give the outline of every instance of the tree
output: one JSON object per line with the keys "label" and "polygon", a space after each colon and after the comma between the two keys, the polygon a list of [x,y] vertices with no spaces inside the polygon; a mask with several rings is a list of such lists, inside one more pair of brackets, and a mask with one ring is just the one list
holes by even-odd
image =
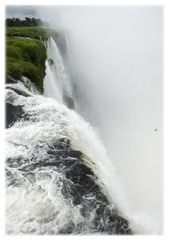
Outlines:
{"label": "tree", "polygon": [[44,24],[44,23],[41,19],[31,18],[25,17],[25,19],[13,18],[7,18],[6,21],[6,26],[13,26],[17,27],[24,26],[40,26]]}

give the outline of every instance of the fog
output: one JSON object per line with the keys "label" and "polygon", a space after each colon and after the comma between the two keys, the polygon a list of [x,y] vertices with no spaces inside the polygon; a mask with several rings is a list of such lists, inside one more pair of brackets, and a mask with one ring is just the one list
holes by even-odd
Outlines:
{"label": "fog", "polygon": [[70,43],[70,57],[69,59],[74,76],[73,79],[79,92],[79,96],[75,95],[76,103],[78,110],[98,131],[106,148],[108,154],[115,166],[122,183],[126,197],[131,211],[135,214],[143,214],[154,217],[153,219],[162,229],[163,186],[162,181],[163,159],[162,146],[163,122],[162,115],[163,111],[162,107],[163,85],[163,55],[163,41],[162,37],[163,31],[163,24],[162,20],[163,9],[159,6],[150,7],[146,6],[132,7],[133,6],[113,7],[70,7],[38,7],[38,14],[44,20],[50,22],[55,29],[63,28],[68,35]]}

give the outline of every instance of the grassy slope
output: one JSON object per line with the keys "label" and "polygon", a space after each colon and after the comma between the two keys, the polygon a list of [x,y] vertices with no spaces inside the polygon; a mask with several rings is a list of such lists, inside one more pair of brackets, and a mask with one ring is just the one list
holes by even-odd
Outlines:
{"label": "grassy slope", "polygon": [[45,73],[45,67],[46,53],[46,49],[41,39],[46,40],[50,34],[51,35],[55,33],[50,30],[44,28],[36,27],[7,27],[6,32],[6,61],[7,65],[6,72],[10,75],[16,79],[21,79],[22,76],[26,76],[35,84],[40,91],[43,91],[43,80]]}
{"label": "grassy slope", "polygon": [[7,37],[29,37],[35,39],[46,38],[48,35],[49,30],[47,28],[37,27],[7,27],[6,29],[6,33]]}

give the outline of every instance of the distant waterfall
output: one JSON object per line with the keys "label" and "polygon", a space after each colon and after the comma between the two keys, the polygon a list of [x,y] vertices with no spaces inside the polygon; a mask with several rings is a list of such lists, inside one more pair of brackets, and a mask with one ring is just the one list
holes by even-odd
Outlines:
{"label": "distant waterfall", "polygon": [[66,102],[66,103],[72,101],[72,88],[71,84],[70,77],[68,74],[62,57],[55,41],[52,37],[50,37],[46,44],[47,46],[47,55],[48,59],[46,61],[46,76],[44,80],[44,96],[53,98],[61,103]]}

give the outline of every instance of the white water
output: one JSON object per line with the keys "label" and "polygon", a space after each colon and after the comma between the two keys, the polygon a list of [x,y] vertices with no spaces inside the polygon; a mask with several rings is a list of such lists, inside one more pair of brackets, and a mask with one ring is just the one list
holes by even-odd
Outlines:
{"label": "white water", "polygon": [[[111,160],[115,166],[122,183],[128,201],[133,215],[140,216],[142,222],[146,222],[148,217],[151,226],[157,223],[161,233],[163,222],[163,166],[162,161],[163,157],[162,150],[163,125],[162,120],[162,51],[163,42],[162,21],[162,7],[134,7],[128,6],[124,7],[116,6],[108,7],[60,7],[44,9],[39,7],[40,16],[45,20],[50,22],[53,28],[64,27],[68,33],[71,40],[70,46],[72,51],[71,62],[71,67],[74,67],[75,74],[75,82],[78,86],[78,96],[75,103],[78,107],[78,111],[84,118],[89,120],[92,125],[97,127]],[[158,127],[157,133],[153,130]]]}
{"label": "white water", "polygon": [[[7,187],[6,214],[6,230],[8,234],[22,234],[26,233],[41,234],[56,234],[59,230],[65,228],[72,220],[76,227],[81,222],[84,226],[84,233],[89,231],[88,226],[93,218],[94,212],[91,212],[91,219],[84,219],[80,212],[81,205],[73,206],[71,201],[65,199],[61,193],[63,177],[61,172],[59,173],[53,168],[46,168],[40,167],[30,172],[22,172],[19,169],[30,165],[32,157],[35,157],[33,164],[45,160],[47,147],[61,138],[67,138],[71,140],[71,145],[72,149],[83,152],[86,165],[90,166],[99,178],[98,181],[107,195],[109,196],[112,203],[112,208],[116,202],[124,216],[125,203],[121,189],[112,164],[106,155],[104,147],[92,127],[73,111],[69,110],[65,106],[50,98],[46,98],[39,95],[35,95],[30,92],[20,83],[15,85],[15,89],[20,89],[30,94],[30,98],[15,94],[11,89],[7,89],[7,96],[8,102],[12,102],[16,106],[22,104],[26,113],[32,116],[28,121],[21,120],[17,122],[10,128],[6,132],[6,155],[7,159],[13,159],[8,163],[7,170],[11,174],[8,180],[11,184]],[[40,145],[40,151],[35,148]]]}
{"label": "white water", "polygon": [[[149,215],[153,216],[153,221],[157,222],[160,227],[160,232],[162,232],[163,206],[162,145],[162,57],[163,14],[162,6],[131,6],[78,7],[74,6],[31,7],[34,13],[37,11],[43,19],[52,23],[53,27],[66,27],[73,38],[73,61],[77,67],[78,71],[78,79],[81,92],[81,103],[78,109],[90,122],[100,130],[103,141],[109,154],[115,165],[124,187],[125,193],[132,209],[133,213],[138,213],[144,224],[145,220],[141,213],[145,212]],[[17,7],[12,11],[12,16],[16,17],[20,16],[25,17],[26,13],[30,18],[30,12],[29,7]],[[159,131],[155,132],[153,130],[159,127]]]}
{"label": "white water", "polygon": [[[16,98],[9,90],[8,93],[12,99],[15,99],[14,103],[17,105],[24,102],[26,112],[36,115],[37,122],[24,122],[20,121],[11,128],[7,130],[7,157],[15,157],[24,161],[20,163],[26,166],[24,159],[30,158],[35,152],[34,146],[38,144],[43,146],[44,151],[36,153],[38,157],[37,161],[45,156],[45,144],[52,142],[61,137],[69,137],[71,140],[72,148],[82,151],[87,157],[85,158],[86,164],[90,166],[99,178],[100,183],[103,187],[104,191],[109,195],[113,205],[114,201],[119,207],[124,216],[127,215],[131,222],[132,227],[136,233],[154,233],[158,232],[158,227],[151,218],[147,217],[144,213],[132,214],[128,209],[128,205],[125,199],[124,193],[121,187],[121,183],[117,177],[113,164],[115,159],[108,158],[103,145],[98,136],[93,128],[76,114],[58,103],[63,103],[63,92],[65,91],[72,94],[72,91],[68,75],[62,57],[54,40],[50,39],[51,40],[47,43],[48,57],[54,60],[54,65],[50,65],[48,60],[46,63],[45,96],[54,98],[56,101],[38,96],[32,96],[32,98],[27,99],[21,96]],[[48,171],[41,169],[30,176],[30,183],[15,169],[9,169],[12,173],[19,181],[22,186],[20,190],[11,186],[7,190],[7,233],[33,233],[37,234],[48,233],[56,233],[72,219],[76,225],[81,222],[85,225],[85,219],[80,215],[79,207],[75,207],[65,200],[61,194],[60,187],[57,183],[62,176],[54,174],[48,168]],[[87,73],[93,65],[89,66],[91,62],[89,59],[89,64],[82,65]],[[95,89],[100,97],[102,85]],[[91,85],[87,86],[87,90],[93,90],[94,83],[90,89]],[[100,106],[105,107],[102,97],[99,102],[103,102]],[[102,114],[102,121],[108,116]],[[92,79],[96,79],[97,74],[95,72]],[[103,64],[101,57],[97,62]],[[103,121],[105,125],[111,122],[111,117],[107,123]],[[131,165],[122,164],[131,169]],[[107,103],[105,110],[111,106]],[[107,128],[105,128],[104,140],[106,135]],[[111,139],[107,136],[107,143]],[[84,47],[76,45],[75,47],[79,48]],[[146,201],[144,193],[142,198]],[[135,174],[141,169],[136,169]],[[139,197],[134,196],[134,201]],[[49,225],[49,218],[51,218],[50,225]],[[88,50],[84,48],[84,52]],[[86,56],[83,52],[82,56]],[[109,134],[113,133],[109,130]],[[142,185],[138,181],[138,185]],[[83,232],[87,232],[86,228]],[[81,112],[84,112],[82,107]],[[95,43],[93,41],[93,48]],[[32,182],[37,184],[30,184]],[[98,104],[92,106],[97,106]]]}
{"label": "white water", "polygon": [[[135,233],[142,234],[152,234],[159,233],[159,226],[155,222],[151,216],[145,212],[134,213],[130,211],[129,204],[124,194],[124,190],[122,187],[120,180],[117,176],[116,171],[114,168],[112,158],[111,160],[106,156],[106,152],[102,142],[99,139],[98,135],[94,129],[92,131],[88,131],[88,129],[85,129],[83,124],[79,124],[81,131],[79,135],[75,136],[76,140],[76,143],[72,145],[74,149],[80,150],[88,156],[90,156],[94,161],[94,165],[99,166],[99,172],[98,169],[93,169],[93,165],[90,165],[96,174],[100,178],[102,183],[103,183],[107,193],[110,197],[112,201],[116,203],[123,214],[130,220],[130,224]],[[86,135],[86,141],[82,142],[82,146],[76,145],[84,134]],[[52,53],[55,53],[55,44],[51,45],[51,49]],[[63,68],[64,70],[64,63],[62,60]],[[68,137],[72,137],[73,132],[72,132],[70,136]],[[58,100],[55,94],[55,99]],[[49,83],[50,85],[50,80],[48,77]],[[100,144],[97,144],[99,140]],[[72,143],[75,141],[73,139]],[[77,121],[75,125],[77,125]],[[94,160],[97,159],[97,161]]]}
{"label": "white water", "polygon": [[[99,166],[95,168],[97,169],[93,169],[93,165],[91,165],[90,160],[88,163],[100,178],[106,189],[107,194],[111,197],[112,201],[116,203],[119,207],[123,213],[128,211],[127,203],[121,187],[120,181],[116,175],[113,165],[113,162],[110,161],[106,155],[106,152],[104,146],[95,130],[86,122],[83,121],[81,117],[77,115],[77,119],[76,120],[70,117],[69,115],[70,119],[74,124],[73,128],[77,130],[70,133],[69,136],[70,137],[73,149],[78,150],[82,152],[87,156],[94,161],[94,166]],[[51,97],[59,102],[63,103],[64,102],[59,100],[61,100],[61,94],[65,88],[69,93],[72,91],[70,86],[69,77],[65,70],[64,62],[59,52],[59,50],[53,38],[51,37],[47,43],[47,49],[48,49],[47,53],[48,59],[50,58],[54,60],[53,67],[49,65],[48,61],[46,61],[46,67],[47,65],[46,73],[44,89],[44,96]],[[60,88],[58,82],[62,83],[62,88]],[[72,128],[70,122],[69,124],[70,128]],[[81,122],[78,122],[78,117]],[[52,85],[53,81],[55,84]]]}
{"label": "white water", "polygon": [[[48,59],[46,61],[46,75],[44,81],[44,96],[49,97],[51,97],[55,99],[61,103],[63,103],[63,94],[70,96],[72,95],[72,88],[70,82],[70,80],[65,67],[63,63],[63,60],[59,50],[53,38],[50,38],[47,42],[47,55]],[[51,65],[49,62],[51,59],[53,62]]]}

